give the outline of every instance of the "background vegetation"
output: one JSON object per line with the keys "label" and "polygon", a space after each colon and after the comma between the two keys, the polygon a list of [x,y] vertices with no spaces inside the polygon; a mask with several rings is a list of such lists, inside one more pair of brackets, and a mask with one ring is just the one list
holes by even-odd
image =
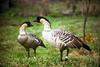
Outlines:
{"label": "background vegetation", "polygon": [[[49,19],[51,23],[53,28],[59,28],[64,29],[67,31],[69,31],[76,35],[82,39],[83,39],[83,32],[84,16],[86,15],[87,7],[89,0],[61,0],[63,1],[57,0],[0,0],[1,1],[0,4],[0,67],[99,67],[100,65],[100,61],[99,63],[100,57],[100,19],[99,15],[100,11],[100,1],[98,0],[90,0],[90,4],[89,6],[87,23],[86,28],[86,33],[85,40],[90,47],[91,47],[92,51],[93,52],[89,53],[84,49],[79,50],[77,49],[70,49],[69,60],[65,62],[60,62],[60,58],[59,51],[48,43],[43,39],[41,34],[43,27],[44,26],[34,23],[33,21],[36,17],[38,15],[44,16],[48,18]],[[19,27],[22,22],[24,22],[25,21],[31,21],[34,26],[30,28],[29,28],[26,30],[35,34],[42,39],[47,47],[46,49],[39,47],[37,50],[37,54],[36,58],[34,58],[34,54],[32,48],[31,51],[31,57],[29,58],[27,58],[27,54],[24,48],[17,42],[17,38],[19,31]]]}

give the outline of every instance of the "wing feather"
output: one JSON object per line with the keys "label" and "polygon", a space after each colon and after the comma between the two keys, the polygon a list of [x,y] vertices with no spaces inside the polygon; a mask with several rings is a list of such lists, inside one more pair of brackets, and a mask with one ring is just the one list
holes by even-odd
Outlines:
{"label": "wing feather", "polygon": [[57,31],[53,31],[55,32],[53,33],[56,38],[59,38],[60,41],[64,43],[67,47],[78,48],[82,47],[82,43],[83,44],[81,40],[77,39],[78,38],[69,32],[67,32],[60,30],[55,30]]}

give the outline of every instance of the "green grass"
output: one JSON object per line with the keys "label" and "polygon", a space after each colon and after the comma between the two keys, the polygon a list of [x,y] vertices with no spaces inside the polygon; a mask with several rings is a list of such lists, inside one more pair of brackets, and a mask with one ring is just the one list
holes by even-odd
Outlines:
{"label": "green grass", "polygon": [[[4,24],[1,25],[0,30],[0,66],[5,67],[99,67],[99,49],[100,49],[98,44],[99,44],[100,37],[99,33],[100,34],[99,30],[100,28],[99,20],[100,18],[90,17],[89,18],[87,23],[87,27],[86,31],[91,33],[97,38],[95,42],[90,44],[89,45],[93,51],[93,53],[89,54],[81,52],[79,50],[71,49],[69,57],[69,60],[65,62],[60,62],[60,55],[58,49],[55,48],[45,41],[41,35],[41,34],[43,27],[41,24],[39,24],[32,22],[32,23],[34,26],[30,28],[27,29],[27,31],[34,33],[36,35],[41,38],[44,42],[47,48],[46,49],[41,47],[37,48],[37,55],[35,59],[34,56],[34,52],[31,48],[31,57],[29,58],[27,58],[27,54],[23,46],[22,46],[17,42],[17,38],[19,30],[18,31],[19,27],[18,25],[22,23],[24,21],[32,21],[36,18],[34,17],[25,18],[19,17],[5,17],[5,14],[3,19],[2,17],[2,21]],[[69,31],[78,36],[81,37],[83,36],[82,29],[83,31],[83,17],[78,16],[70,17],[60,16],[62,17],[56,17],[56,18],[48,16],[47,18],[49,19],[51,23],[53,28],[61,28],[67,30],[65,31]],[[72,52],[76,52],[75,54]],[[16,26],[11,26],[14,25]],[[80,54],[78,53],[80,52]]]}

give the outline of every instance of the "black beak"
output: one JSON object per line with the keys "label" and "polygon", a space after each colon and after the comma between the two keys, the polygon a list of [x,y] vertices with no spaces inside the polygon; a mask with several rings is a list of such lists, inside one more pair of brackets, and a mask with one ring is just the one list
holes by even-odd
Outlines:
{"label": "black beak", "polygon": [[34,25],[30,24],[29,27],[32,27]]}
{"label": "black beak", "polygon": [[34,25],[29,25],[32,27]]}

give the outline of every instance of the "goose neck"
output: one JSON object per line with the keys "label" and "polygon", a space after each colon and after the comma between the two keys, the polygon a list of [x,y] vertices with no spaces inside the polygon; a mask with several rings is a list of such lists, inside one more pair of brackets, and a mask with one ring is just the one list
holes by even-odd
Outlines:
{"label": "goose neck", "polygon": [[19,34],[26,34],[26,31],[27,25],[23,25],[20,27]]}
{"label": "goose neck", "polygon": [[51,25],[47,20],[43,19],[40,20],[40,21],[44,26],[44,30],[48,30],[46,31],[51,30]]}

